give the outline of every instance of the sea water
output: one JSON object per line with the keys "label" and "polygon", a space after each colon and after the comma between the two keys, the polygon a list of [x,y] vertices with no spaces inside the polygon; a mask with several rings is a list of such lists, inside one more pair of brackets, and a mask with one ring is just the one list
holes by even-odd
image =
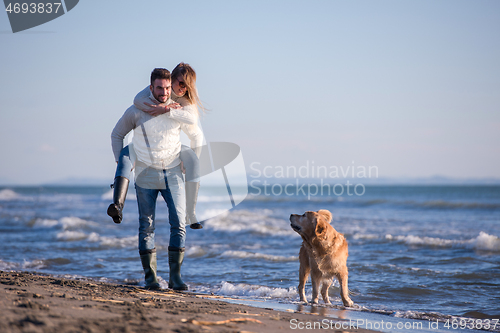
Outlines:
{"label": "sea water", "polygon": [[[191,290],[256,302],[272,302],[291,309],[301,306],[297,292],[299,262],[298,254],[302,239],[290,228],[289,215],[310,210],[329,209],[333,214],[332,226],[345,235],[349,245],[349,285],[357,310],[388,314],[392,320],[403,318],[446,321],[451,318],[484,315],[500,317],[500,186],[366,186],[362,195],[325,193],[307,196],[289,187],[287,192],[266,193],[264,188],[253,187],[244,201],[228,212],[222,203],[227,199],[227,189],[206,187],[199,198],[197,209],[199,217],[219,215],[205,222],[203,230],[187,229],[186,257],[182,269],[183,278]],[[143,273],[137,248],[138,216],[135,192],[131,187],[125,205],[123,222],[117,225],[105,214],[113,196],[109,187],[81,187],[27,186],[0,188],[0,269],[34,271],[76,278],[87,277],[103,281],[143,285]],[[168,277],[168,246],[169,234],[168,211],[160,196],[158,201],[156,219],[156,244],[161,285],[166,288]],[[336,281],[329,292],[334,309],[342,309],[338,286]],[[310,300],[311,288],[309,282],[305,291]],[[489,331],[500,331],[500,325]]]}

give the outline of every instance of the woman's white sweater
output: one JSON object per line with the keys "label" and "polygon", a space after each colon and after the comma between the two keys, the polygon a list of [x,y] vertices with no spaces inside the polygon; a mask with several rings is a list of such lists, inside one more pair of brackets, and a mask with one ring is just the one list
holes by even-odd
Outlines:
{"label": "woman's white sweater", "polygon": [[[187,98],[183,96],[179,97],[172,90],[171,99],[181,105],[181,108],[177,109],[171,109],[167,114],[170,118],[180,122],[182,131],[190,138],[190,145],[199,158],[204,139],[203,133],[199,124],[199,114],[196,105],[190,103]],[[158,102],[151,93],[149,86],[148,86],[137,94],[134,100],[134,106],[143,111],[149,108],[145,103],[152,104],[166,105],[171,102],[162,103]]]}

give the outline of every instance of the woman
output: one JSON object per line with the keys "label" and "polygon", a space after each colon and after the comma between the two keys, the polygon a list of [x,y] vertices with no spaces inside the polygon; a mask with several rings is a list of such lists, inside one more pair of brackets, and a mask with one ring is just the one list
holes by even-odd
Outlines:
{"label": "woman", "polygon": [[[182,145],[180,156],[186,175],[185,187],[186,195],[186,222],[193,229],[201,229],[202,225],[197,219],[195,211],[199,187],[199,158],[203,141],[203,134],[198,124],[199,116],[197,106],[203,107],[199,99],[196,87],[196,74],[193,68],[188,64],[180,62],[171,73],[172,81],[172,90],[171,99],[176,102],[168,105],[162,104],[150,104],[150,90],[149,86],[137,94],[134,100],[134,104],[137,108],[154,116],[169,112],[172,117],[181,123],[181,128],[191,140],[191,148]],[[115,223],[120,223],[122,219],[122,212],[130,178],[130,173],[133,168],[134,154],[132,144],[122,148],[115,176],[113,202],[108,208],[107,212],[113,219]]]}

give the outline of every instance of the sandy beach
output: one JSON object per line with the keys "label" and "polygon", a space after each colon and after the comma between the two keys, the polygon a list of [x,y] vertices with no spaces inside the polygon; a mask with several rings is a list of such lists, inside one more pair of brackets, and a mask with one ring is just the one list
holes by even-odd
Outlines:
{"label": "sandy beach", "polygon": [[[105,283],[88,280],[73,280],[26,272],[8,272],[0,271],[0,332],[281,332],[296,331],[300,324],[305,325],[327,319],[333,331],[370,332],[364,329],[349,329],[341,328],[342,321],[306,313],[284,312],[229,303],[219,296],[176,292],[165,290],[152,292],[134,286]],[[340,329],[336,331],[334,322]]]}

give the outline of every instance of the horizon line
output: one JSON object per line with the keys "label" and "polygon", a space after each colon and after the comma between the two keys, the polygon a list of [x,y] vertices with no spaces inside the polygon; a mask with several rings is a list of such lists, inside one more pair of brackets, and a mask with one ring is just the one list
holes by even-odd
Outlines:
{"label": "horizon line", "polygon": [[[500,177],[465,177],[463,178],[437,175],[431,176],[419,176],[413,177],[409,176],[391,177],[362,178],[342,177],[337,178],[299,177],[278,178],[276,177],[257,177],[247,174],[247,185],[250,186],[252,181],[263,181],[267,180],[276,183],[280,183],[292,180],[301,184],[306,181],[323,181],[325,185],[340,181],[351,181],[355,180],[361,183],[366,183],[366,185],[500,185]],[[79,186],[77,187],[89,186],[93,187],[98,186],[108,186],[112,182],[101,179],[77,178],[68,178],[64,179],[37,183],[18,183],[9,181],[5,182],[0,181],[0,187],[13,187],[46,186]],[[211,184],[208,182],[205,186],[213,186],[218,184]],[[234,184],[239,187],[245,184]]]}

